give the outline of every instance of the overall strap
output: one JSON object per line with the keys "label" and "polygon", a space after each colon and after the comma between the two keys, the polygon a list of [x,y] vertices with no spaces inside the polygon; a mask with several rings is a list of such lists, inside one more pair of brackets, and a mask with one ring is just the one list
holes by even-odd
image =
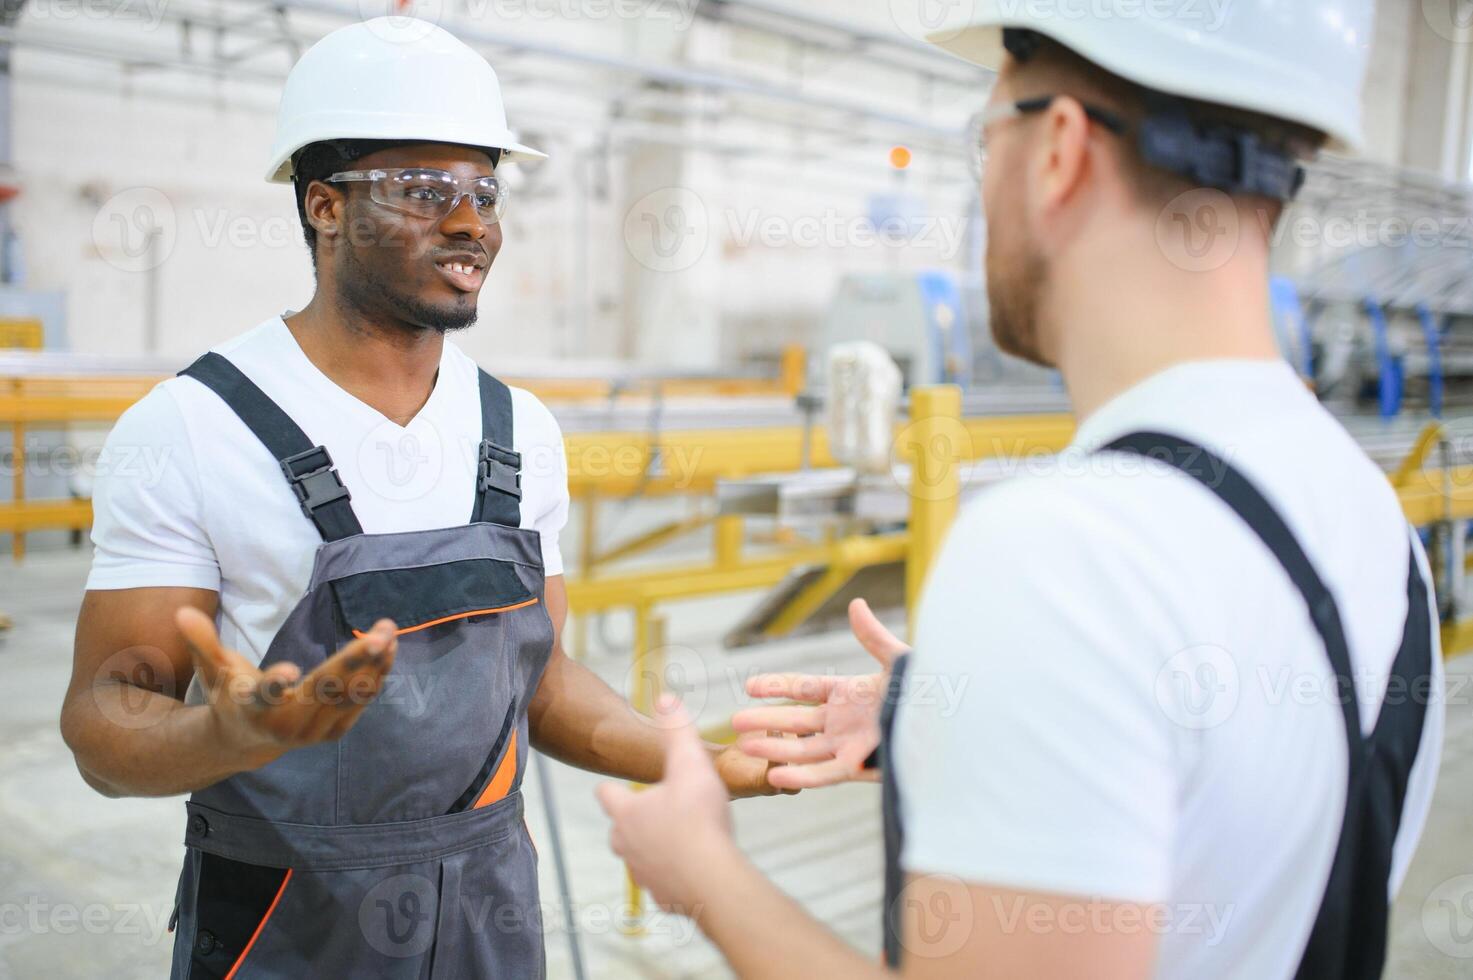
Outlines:
{"label": "overall strap", "polygon": [[1287,524],[1257,488],[1228,463],[1205,448],[1173,435],[1145,432],[1123,436],[1103,449],[1143,456],[1168,465],[1195,479],[1236,513],[1273,554],[1304,598],[1315,628],[1323,640],[1336,682],[1353,769],[1363,748],[1358,704],[1348,649],[1337,604]]}
{"label": "overall strap", "polygon": [[483,437],[479,447],[475,498],[471,523],[487,522],[510,527],[520,527],[521,473],[521,455],[513,450],[513,408],[509,387],[483,370],[479,370],[479,381]]}
{"label": "overall strap", "polygon": [[893,662],[880,718],[881,741],[877,752],[882,784],[882,807],[884,851],[883,950],[886,964],[892,969],[898,969],[900,964],[902,919],[899,899],[904,885],[903,870],[900,863],[903,839],[897,770],[893,756],[893,732],[896,710],[902,694],[911,654],[902,654]]}
{"label": "overall strap", "polygon": [[1381,975],[1386,956],[1392,859],[1410,775],[1421,738],[1432,673],[1433,641],[1427,590],[1413,545],[1408,544],[1408,611],[1401,645],[1393,666],[1390,683],[1403,685],[1412,695],[1385,699],[1371,737],[1362,736],[1358,700],[1341,621],[1334,599],[1282,518],[1256,487],[1221,458],[1182,438],[1158,433],[1138,433],[1123,437],[1104,448],[1159,460],[1194,478],[1236,512],[1273,553],[1303,596],[1335,674],[1347,739],[1349,773],[1344,816],[1329,879],[1296,975],[1299,980],[1373,980]]}
{"label": "overall strap", "polygon": [[362,528],[350,504],[350,493],[343,484],[325,447],[313,443],[298,425],[236,366],[220,354],[208,352],[179,374],[195,379],[217,393],[277,460],[306,517],[314,524],[325,542],[362,534]]}

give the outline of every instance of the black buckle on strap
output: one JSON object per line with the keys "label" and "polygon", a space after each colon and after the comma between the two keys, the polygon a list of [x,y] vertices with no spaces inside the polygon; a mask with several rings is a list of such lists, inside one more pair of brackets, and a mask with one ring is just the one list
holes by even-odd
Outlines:
{"label": "black buckle on strap", "polygon": [[1284,201],[1292,200],[1305,182],[1305,171],[1288,152],[1264,143],[1255,133],[1229,126],[1199,127],[1186,112],[1172,105],[1170,100],[1160,99],[1140,126],[1139,145],[1142,157],[1146,163],[1186,177],[1205,187],[1218,189],[1230,194],[1254,194]]}
{"label": "black buckle on strap", "polygon": [[330,454],[325,447],[318,446],[304,452],[293,455],[281,461],[281,467],[307,518],[315,521],[315,511],[339,500],[351,500],[351,495],[334,468]]}
{"label": "black buckle on strap", "polygon": [[522,496],[521,485],[521,454],[496,445],[488,440],[483,440],[479,446],[477,477],[477,491],[482,494],[491,489],[519,500]]}

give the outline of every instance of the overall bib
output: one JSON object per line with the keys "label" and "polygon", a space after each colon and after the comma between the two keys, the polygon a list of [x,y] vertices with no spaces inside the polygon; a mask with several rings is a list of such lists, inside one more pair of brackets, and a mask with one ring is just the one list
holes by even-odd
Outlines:
{"label": "overall bib", "polygon": [[[1156,433],[1136,433],[1117,440],[1104,449],[1156,459],[1195,479],[1236,513],[1278,560],[1303,598],[1337,680],[1348,749],[1348,778],[1345,810],[1328,883],[1296,975],[1297,980],[1367,980],[1381,976],[1386,957],[1392,856],[1409,779],[1420,743],[1433,674],[1432,618],[1415,551],[1409,557],[1407,616],[1402,641],[1391,671],[1390,689],[1407,690],[1413,696],[1385,700],[1371,735],[1362,735],[1357,693],[1340,615],[1334,599],[1285,522],[1264,496],[1244,476],[1207,450],[1178,437]],[[889,747],[897,707],[902,701],[909,654],[896,660],[882,709],[880,750],[885,848],[884,954],[888,966],[898,969],[902,948],[900,896],[905,883],[900,861],[903,836],[900,807],[900,780]]]}
{"label": "overall bib", "polygon": [[198,790],[187,804],[186,856],[178,888],[172,977],[194,979],[238,977],[542,978],[544,961],[535,851],[524,821],[519,789],[529,749],[527,707],[552,651],[539,534],[520,528],[520,456],[512,451],[512,408],[509,389],[482,371],[480,377],[483,434],[470,525],[406,533],[364,534],[330,457],[227,359],[211,352],[183,372],[217,392],[271,452],[323,542],[317,549],[309,587],[273,639],[261,666],[290,661],[306,673],[383,616],[394,619],[399,631],[398,656],[379,694],[341,740],[294,750],[272,763]]}

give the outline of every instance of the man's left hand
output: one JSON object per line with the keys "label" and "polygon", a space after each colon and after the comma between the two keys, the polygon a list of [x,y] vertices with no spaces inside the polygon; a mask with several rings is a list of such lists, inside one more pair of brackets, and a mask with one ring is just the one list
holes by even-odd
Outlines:
{"label": "man's left hand", "polygon": [[716,857],[735,851],[728,810],[729,795],[709,752],[679,701],[668,695],[662,698],[656,716],[662,725],[665,745],[664,779],[638,792],[623,783],[604,783],[596,788],[597,799],[613,821],[610,840],[613,851],[626,862],[636,882],[646,888],[664,910],[696,918],[702,906],[702,888],[710,886],[709,871]]}
{"label": "man's left hand", "polygon": [[783,794],[795,794],[797,790],[774,787],[768,777],[769,771],[782,765],[749,755],[735,745],[729,745],[714,753],[712,758],[717,772],[732,799]]}

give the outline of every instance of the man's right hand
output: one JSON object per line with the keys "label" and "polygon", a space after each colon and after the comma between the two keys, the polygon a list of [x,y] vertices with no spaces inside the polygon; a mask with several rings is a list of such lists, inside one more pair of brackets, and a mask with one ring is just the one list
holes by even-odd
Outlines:
{"label": "man's right hand", "polygon": [[197,679],[203,686],[214,729],[227,750],[242,753],[252,769],[264,765],[293,749],[336,739],[344,735],[378,694],[394,660],[398,648],[394,622],[381,618],[369,632],[349,643],[303,677],[297,665],[281,662],[259,670],[248,659],[222,645],[212,619],[197,608],[183,607],[175,615],[176,624],[189,644]]}
{"label": "man's right hand", "polygon": [[863,599],[856,599],[848,606],[852,633],[884,669],[879,673],[847,677],[797,674],[763,674],[748,679],[745,689],[751,697],[788,699],[799,704],[748,708],[733,715],[732,727],[742,735],[737,744],[748,755],[782,764],[767,771],[770,784],[781,789],[806,789],[859,780],[876,780],[879,774],[862,766],[880,742],[879,716],[893,661],[909,648],[882,625]]}

